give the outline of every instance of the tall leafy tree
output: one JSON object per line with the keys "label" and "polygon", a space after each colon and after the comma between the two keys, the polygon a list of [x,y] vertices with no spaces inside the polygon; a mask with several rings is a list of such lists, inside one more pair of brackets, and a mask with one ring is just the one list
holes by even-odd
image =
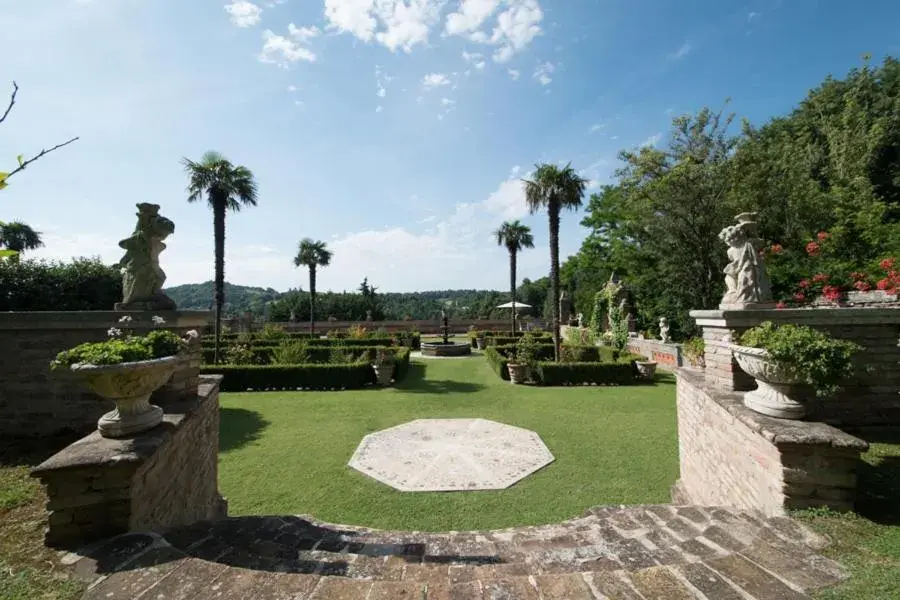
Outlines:
{"label": "tall leafy tree", "polygon": [[315,328],[316,275],[318,267],[325,267],[329,265],[332,257],[332,252],[328,250],[325,242],[319,241],[315,241],[309,238],[305,238],[299,243],[298,252],[293,261],[295,267],[307,266],[309,270],[309,278],[310,288],[309,292],[310,324],[310,333],[314,333]]}
{"label": "tall leafy tree", "polygon": [[534,240],[530,228],[519,221],[506,221],[494,233],[498,245],[506,247],[509,253],[510,269],[510,299],[514,305],[511,311],[511,323],[512,331],[516,332],[516,322],[517,310],[515,305],[516,301],[517,275],[517,254],[524,248],[534,248]]}
{"label": "tall leafy tree", "polygon": [[527,206],[532,214],[546,208],[548,216],[551,267],[550,272],[550,291],[552,302],[552,322],[555,360],[560,361],[560,318],[559,309],[560,287],[559,260],[559,235],[560,213],[562,209],[575,210],[581,206],[588,180],[582,177],[568,164],[564,167],[544,163],[535,165],[535,170],[531,180],[524,180]]}
{"label": "tall leafy tree", "polygon": [[227,211],[239,212],[243,206],[257,206],[257,185],[252,172],[246,166],[235,166],[218,152],[209,151],[197,162],[183,157],[182,163],[189,178],[188,193],[188,202],[200,201],[205,197],[213,213],[215,269],[214,287],[215,323],[215,341],[214,362],[219,363],[220,349],[222,309],[225,303],[224,283],[225,253],[225,217]]}
{"label": "tall leafy tree", "polygon": [[39,248],[44,246],[40,233],[36,231],[26,224],[17,221],[6,223],[0,223],[0,243],[8,250],[18,253]]}

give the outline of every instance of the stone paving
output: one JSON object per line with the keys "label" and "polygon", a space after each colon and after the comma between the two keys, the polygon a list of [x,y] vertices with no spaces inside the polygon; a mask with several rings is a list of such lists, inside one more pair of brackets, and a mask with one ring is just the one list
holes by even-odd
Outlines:
{"label": "stone paving", "polygon": [[842,581],[847,576],[842,567],[817,553],[828,541],[788,518],[722,508],[652,505],[596,507],[578,518],[557,524],[479,532],[420,533],[383,531],[322,523],[306,517],[240,517],[196,524],[165,534],[128,534],[65,558],[64,562],[91,583],[83,600],[235,600],[239,599],[326,600],[800,600],[816,589]]}
{"label": "stone paving", "polygon": [[552,462],[555,459],[536,432],[484,419],[419,419],[366,435],[349,462],[349,466],[398,490],[408,492],[463,491],[505,489]]}

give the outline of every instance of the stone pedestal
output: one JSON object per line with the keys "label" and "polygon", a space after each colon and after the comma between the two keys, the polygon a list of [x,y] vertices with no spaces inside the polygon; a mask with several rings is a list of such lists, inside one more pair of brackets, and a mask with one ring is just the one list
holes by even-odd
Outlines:
{"label": "stone pedestal", "polygon": [[817,308],[770,310],[713,310],[691,311],[691,315],[702,330],[705,343],[705,383],[712,388],[727,392],[753,390],[756,386],[755,380],[740,369],[732,356],[731,347],[747,329],[766,321],[782,324],[806,325],[823,331],[837,338],[853,341],[864,348],[855,358],[855,374],[851,379],[842,383],[842,389],[832,398],[818,398],[801,387],[791,394],[806,405],[808,419],[844,426],[900,426],[900,307],[887,308]]}
{"label": "stone pedestal", "polygon": [[45,539],[49,547],[76,548],[90,542],[128,532],[163,532],[172,527],[226,516],[226,503],[218,491],[217,475],[219,428],[219,386],[222,376],[203,376],[195,396],[168,403],[166,407],[163,423],[154,429],[124,439],[108,439],[95,432],[70,445],[34,469],[31,474],[45,484],[48,497],[49,525]]}
{"label": "stone pedestal", "polygon": [[699,371],[681,368],[677,373],[677,406],[680,464],[680,478],[673,488],[673,501],[680,504],[721,505],[761,511],[767,515],[779,515],[792,508],[827,507],[837,510],[851,510],[856,496],[856,476],[860,454],[869,448],[866,442],[824,423],[782,420],[755,413],[742,405],[742,394],[713,389]]}

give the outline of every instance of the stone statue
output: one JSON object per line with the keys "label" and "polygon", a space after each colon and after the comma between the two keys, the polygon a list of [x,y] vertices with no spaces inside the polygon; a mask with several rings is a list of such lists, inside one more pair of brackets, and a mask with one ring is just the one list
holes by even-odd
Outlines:
{"label": "stone statue", "polygon": [[123,300],[115,305],[115,310],[175,310],[176,304],[160,290],[167,277],[159,265],[159,255],[166,247],[163,240],[174,232],[174,222],[159,215],[159,205],[146,203],[138,203],[138,222],[133,234],[129,237],[120,241],[119,246],[125,250],[125,256],[118,262],[123,272]]}
{"label": "stone statue", "polygon": [[373,320],[372,312],[371,310],[367,310],[366,313],[366,321],[368,322],[372,322]]}
{"label": "stone statue", "polygon": [[293,323],[294,322],[296,321],[296,315],[294,310],[291,310],[290,313],[289,317],[289,321]]}
{"label": "stone statue", "polygon": [[669,331],[669,326],[666,317],[660,317],[659,321],[660,335],[660,340],[664,343],[671,343],[671,339]]}
{"label": "stone statue", "polygon": [[580,328],[584,327],[584,317],[583,313],[579,312],[577,315],[577,319],[578,327]]}
{"label": "stone statue", "polygon": [[727,253],[730,262],[724,269],[726,290],[719,309],[769,308],[773,306],[770,282],[760,253],[763,243],[756,235],[757,224],[754,219],[757,213],[742,213],[736,216],[737,224],[724,228],[718,236],[729,246]]}

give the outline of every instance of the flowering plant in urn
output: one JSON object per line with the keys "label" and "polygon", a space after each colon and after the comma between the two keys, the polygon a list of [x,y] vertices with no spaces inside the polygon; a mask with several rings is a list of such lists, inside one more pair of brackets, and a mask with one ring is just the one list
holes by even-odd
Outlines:
{"label": "flowering plant in urn", "polygon": [[[133,325],[133,317],[125,315],[107,333],[107,341],[85,343],[59,353],[50,365],[51,370],[68,369],[79,377],[97,394],[116,403],[116,409],[103,415],[98,422],[98,429],[103,437],[124,437],[153,428],[162,422],[163,409],[149,403],[150,395],[168,381],[184,352],[199,339],[199,334],[191,329],[183,337],[171,331],[156,328],[141,336],[127,331]],[[157,328],[166,322],[162,317],[154,316],[151,321]]]}

